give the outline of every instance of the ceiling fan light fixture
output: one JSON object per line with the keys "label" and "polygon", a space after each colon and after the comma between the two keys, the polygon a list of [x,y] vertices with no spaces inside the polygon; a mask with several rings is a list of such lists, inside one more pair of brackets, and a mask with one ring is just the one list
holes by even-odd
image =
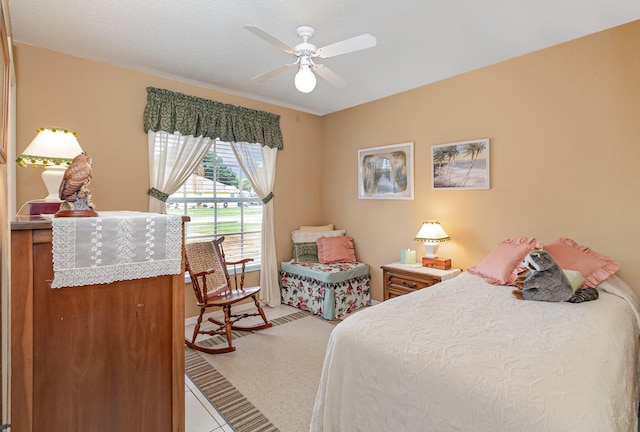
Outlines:
{"label": "ceiling fan light fixture", "polygon": [[299,69],[295,76],[295,86],[297,90],[303,93],[309,93],[314,90],[317,82],[315,75],[312,71],[309,65],[302,64]]}
{"label": "ceiling fan light fixture", "polygon": [[252,79],[262,82],[298,64],[299,68],[294,81],[296,89],[303,93],[310,93],[316,87],[316,73],[336,88],[344,88],[348,83],[323,64],[315,64],[311,58],[329,58],[376,46],[376,38],[369,34],[364,34],[319,48],[308,41],[315,35],[315,28],[305,25],[296,27],[296,35],[304,40],[293,48],[255,25],[244,25],[245,29],[287,53],[297,58],[295,62],[281,66],[268,72],[257,75]]}

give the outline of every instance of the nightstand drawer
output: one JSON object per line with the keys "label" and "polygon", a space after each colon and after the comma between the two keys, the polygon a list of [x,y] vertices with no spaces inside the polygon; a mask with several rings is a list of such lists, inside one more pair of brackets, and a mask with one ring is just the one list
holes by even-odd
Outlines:
{"label": "nightstand drawer", "polygon": [[440,281],[438,280],[440,279],[424,277],[418,278],[400,274],[392,273],[387,273],[387,277],[385,283],[388,288],[413,291],[431,286]]}
{"label": "nightstand drawer", "polygon": [[384,296],[384,300],[410,293],[421,289],[430,287],[440,282],[445,278],[450,278],[455,276],[460,273],[460,269],[445,270],[441,270],[422,267],[417,267],[395,263],[382,266],[383,272]]}

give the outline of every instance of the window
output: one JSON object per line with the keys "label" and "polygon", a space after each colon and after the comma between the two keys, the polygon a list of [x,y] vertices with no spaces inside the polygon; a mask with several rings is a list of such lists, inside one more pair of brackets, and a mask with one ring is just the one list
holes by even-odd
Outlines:
{"label": "window", "polygon": [[[189,215],[191,219],[186,228],[186,242],[211,240],[222,236],[226,237],[223,245],[227,261],[243,258],[254,258],[247,268],[259,268],[261,259],[262,201],[253,191],[240,166],[228,142],[215,140],[201,163],[192,173],[185,182],[167,201],[167,214]],[[253,155],[261,161],[261,152]]]}

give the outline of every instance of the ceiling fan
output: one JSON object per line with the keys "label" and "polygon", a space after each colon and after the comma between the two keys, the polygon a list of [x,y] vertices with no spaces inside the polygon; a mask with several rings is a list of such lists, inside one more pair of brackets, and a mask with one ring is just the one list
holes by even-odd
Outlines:
{"label": "ceiling fan", "polygon": [[314,63],[314,58],[328,58],[376,46],[376,38],[369,34],[364,34],[319,48],[308,41],[315,35],[315,29],[307,25],[297,26],[296,35],[304,41],[293,48],[276,38],[259,27],[252,25],[244,25],[246,30],[297,58],[293,63],[284,65],[265,73],[256,76],[252,79],[262,82],[296,65],[300,65],[295,78],[295,86],[300,92],[309,93],[315,88],[316,83],[315,72],[335,87],[342,88],[348,85],[346,81],[323,64]]}

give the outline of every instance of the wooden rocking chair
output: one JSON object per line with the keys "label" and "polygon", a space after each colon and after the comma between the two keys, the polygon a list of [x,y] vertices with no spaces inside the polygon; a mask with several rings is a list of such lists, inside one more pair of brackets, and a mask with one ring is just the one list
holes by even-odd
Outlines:
{"label": "wooden rocking chair", "polygon": [[[215,354],[231,352],[236,350],[232,343],[232,330],[250,331],[263,329],[273,326],[267,320],[263,310],[257,298],[260,287],[244,288],[245,267],[247,262],[254,261],[248,258],[233,262],[226,262],[222,247],[223,237],[213,241],[185,244],[185,260],[186,268],[189,273],[200,312],[191,340],[185,338],[186,345],[194,349],[211,354]],[[208,321],[218,326],[212,330],[200,330],[205,310],[212,307],[221,307],[224,313],[224,323],[208,317]],[[201,334],[214,335],[226,335],[228,346],[220,348],[213,348],[205,346],[196,342],[196,337]],[[253,299],[258,312],[233,315],[230,308],[233,304],[249,298]],[[243,327],[234,324],[241,319],[256,316],[260,316],[265,323],[253,326]],[[233,272],[231,278],[227,270],[227,266],[233,266]],[[235,269],[240,265],[240,275]]]}

